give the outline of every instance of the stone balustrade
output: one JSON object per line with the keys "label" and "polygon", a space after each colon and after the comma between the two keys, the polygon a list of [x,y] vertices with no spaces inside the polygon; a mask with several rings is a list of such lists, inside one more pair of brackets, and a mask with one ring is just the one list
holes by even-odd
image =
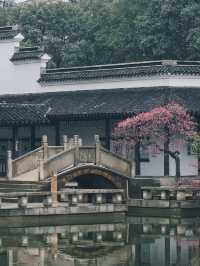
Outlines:
{"label": "stone balustrade", "polygon": [[[18,208],[22,209],[31,208],[52,207],[56,207],[79,206],[81,203],[81,206],[89,204],[97,205],[106,204],[111,204],[115,205],[124,203],[123,194],[123,190],[117,189],[73,189],[67,188],[62,191],[56,192],[52,190],[51,192],[20,192],[0,193],[0,209]],[[10,198],[15,199],[15,203],[10,203]]]}
{"label": "stone balustrade", "polygon": [[[43,174],[41,174],[42,170],[44,173],[44,170],[42,169],[44,161],[46,161],[50,158],[56,157],[57,154],[59,154],[64,151],[72,149],[75,147],[75,140],[73,140],[77,137],[74,136],[74,139],[71,139],[68,140],[67,136],[63,136],[63,146],[49,146],[48,143],[48,139],[46,135],[45,134],[42,138],[41,146],[36,149],[29,152],[13,160],[12,157],[11,151],[8,151],[7,171],[7,175],[8,179],[12,179],[14,177],[18,177],[23,174],[31,171],[38,168],[38,172],[39,176],[38,179],[40,179],[44,178]],[[79,139],[78,140],[78,145],[80,146],[83,140]]]}
{"label": "stone balustrade", "polygon": [[161,200],[170,200],[170,199],[179,201],[192,200],[199,198],[200,194],[200,186],[199,188],[197,187],[185,186],[173,187],[167,186],[169,187],[164,186],[158,187],[151,187],[145,186],[147,187],[142,187],[142,196],[144,200],[150,200],[154,199]]}
{"label": "stone balustrade", "polygon": [[147,223],[142,225],[142,233],[145,234],[152,235],[156,236],[157,235],[174,236],[190,237],[194,235],[199,236],[199,227],[191,227],[191,224],[186,224],[188,223],[182,224],[155,224]]}
{"label": "stone balustrade", "polygon": [[125,159],[103,148],[100,143],[99,136],[95,135],[95,146],[82,146],[82,141],[78,135],[74,135],[73,139],[68,140],[67,136],[63,136],[63,146],[49,146],[47,136],[43,136],[42,141],[42,146],[12,161],[12,156],[10,150],[8,153],[8,167],[7,174],[8,178],[12,180],[13,177],[18,178],[23,175],[23,180],[28,179],[34,179],[34,181],[42,180],[47,178],[51,176],[53,172],[59,173],[63,171],[64,169],[76,167],[79,165],[87,164],[91,164],[103,167],[120,174],[124,176],[130,177],[132,174],[132,163]]}

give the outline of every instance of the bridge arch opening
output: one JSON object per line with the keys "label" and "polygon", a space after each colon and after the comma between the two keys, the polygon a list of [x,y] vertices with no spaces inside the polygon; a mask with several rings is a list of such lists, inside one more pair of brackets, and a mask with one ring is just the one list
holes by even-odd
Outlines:
{"label": "bridge arch opening", "polygon": [[109,180],[105,177],[100,175],[92,174],[83,174],[85,175],[81,175],[74,177],[73,181],[77,182],[78,183],[78,187],[84,189],[115,189],[117,188],[115,184],[111,181]]}

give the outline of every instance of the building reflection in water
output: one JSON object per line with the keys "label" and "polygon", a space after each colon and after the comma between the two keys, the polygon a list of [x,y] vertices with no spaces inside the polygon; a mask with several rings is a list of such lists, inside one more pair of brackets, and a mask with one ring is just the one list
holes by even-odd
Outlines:
{"label": "building reflection in water", "polygon": [[130,223],[117,224],[75,225],[20,228],[0,229],[0,266],[7,266],[84,266],[160,266],[195,266],[200,265],[200,225],[199,221],[192,220],[178,221],[165,221],[161,223],[144,218],[136,219],[131,219]]}

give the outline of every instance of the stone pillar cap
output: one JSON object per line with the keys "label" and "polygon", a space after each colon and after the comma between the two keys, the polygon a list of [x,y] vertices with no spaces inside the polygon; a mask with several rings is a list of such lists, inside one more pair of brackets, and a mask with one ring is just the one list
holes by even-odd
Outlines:
{"label": "stone pillar cap", "polygon": [[24,36],[20,33],[18,34],[14,37],[14,39],[16,42],[20,42],[24,40]]}
{"label": "stone pillar cap", "polygon": [[47,63],[51,58],[46,52],[41,58],[42,61]]}

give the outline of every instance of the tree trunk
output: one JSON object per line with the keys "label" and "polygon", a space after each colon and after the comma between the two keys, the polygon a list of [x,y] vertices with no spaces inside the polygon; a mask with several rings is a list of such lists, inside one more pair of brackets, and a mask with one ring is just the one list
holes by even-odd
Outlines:
{"label": "tree trunk", "polygon": [[167,139],[164,144],[164,176],[169,176],[169,151],[168,153],[169,149],[169,139]]}
{"label": "tree trunk", "polygon": [[178,181],[181,175],[180,170],[180,158],[178,155],[175,159],[176,169],[176,181]]}
{"label": "tree trunk", "polygon": [[180,155],[179,151],[177,151],[173,152],[168,150],[169,151],[165,151],[175,160],[176,170],[176,181],[178,181],[181,175],[180,170]]}

